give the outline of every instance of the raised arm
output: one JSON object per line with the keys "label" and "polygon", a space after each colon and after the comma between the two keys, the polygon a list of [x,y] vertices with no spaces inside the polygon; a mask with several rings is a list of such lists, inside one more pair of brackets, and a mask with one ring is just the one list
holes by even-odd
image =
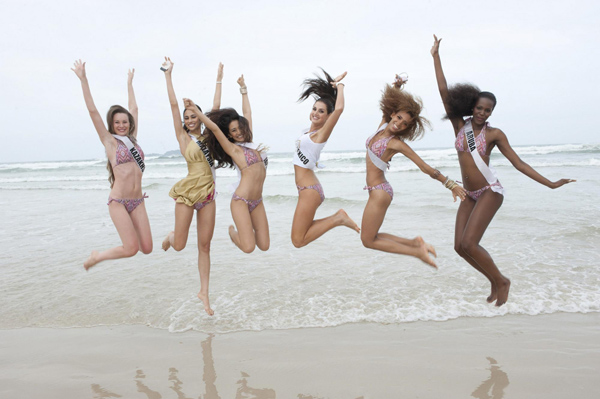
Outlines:
{"label": "raised arm", "polygon": [[[440,43],[442,39],[438,39],[436,35],[432,35],[434,36],[434,43],[431,49],[431,55],[433,56],[435,73],[439,91],[442,99],[446,114],[450,115],[450,111],[448,103],[448,98],[449,94],[447,82],[443,71],[440,57],[439,53],[439,49]],[[463,118],[452,118],[450,119],[456,134],[464,124]]]}
{"label": "raised arm", "polygon": [[577,181],[576,180],[570,179],[561,179],[555,182],[553,182],[543,176],[521,159],[511,147],[505,134],[500,129],[496,129],[494,136],[494,142],[503,155],[507,158],[516,169],[530,178],[541,184],[553,189],[560,187],[565,184]]}
{"label": "raised arm", "polygon": [[85,103],[95,128],[102,143],[106,146],[113,138],[106,128],[102,119],[94,103],[86,75],[85,67],[85,63],[80,60],[76,60],[72,69],[73,70],[81,82]]}
{"label": "raised arm", "polygon": [[128,90],[128,108],[134,119],[135,125],[135,129],[133,135],[136,139],[139,125],[138,116],[138,108],[135,96],[132,82],[134,77],[135,69],[129,69],[128,72],[127,88]]}
{"label": "raised arm", "polygon": [[243,115],[248,121],[251,132],[252,130],[252,120],[251,109],[249,100],[248,93],[243,74],[238,78],[237,82],[240,86],[240,92],[242,96],[242,107]]}
{"label": "raised arm", "polygon": [[315,142],[320,143],[326,142],[329,138],[342,113],[344,109],[345,104],[344,93],[345,84],[341,80],[348,74],[345,72],[340,75],[334,79],[331,83],[332,86],[337,87],[337,93],[335,107],[334,109],[322,128],[318,130],[315,134]]}
{"label": "raised arm", "polygon": [[461,201],[465,199],[466,195],[464,188],[454,182],[447,176],[442,175],[440,171],[433,168],[424,161],[419,155],[415,153],[409,145],[400,140],[393,139],[389,142],[388,147],[402,154],[412,161],[422,172],[439,181],[448,189],[449,187],[455,202],[458,196],[461,200]]}
{"label": "raised arm", "polygon": [[172,116],[177,139],[181,147],[184,148],[187,144],[186,138],[189,138],[184,129],[182,124],[181,115],[176,96],[174,90],[172,80],[172,72],[174,63],[170,59],[169,57],[165,57],[165,61],[160,69],[164,71],[167,85],[168,97],[172,113]]}
{"label": "raised arm", "polygon": [[229,141],[225,135],[220,129],[216,123],[215,123],[203,113],[201,112],[191,99],[183,98],[185,109],[194,112],[204,125],[208,129],[213,132],[219,143],[225,152],[232,157],[235,152],[239,147]]}
{"label": "raised arm", "polygon": [[216,110],[220,109],[221,103],[222,91],[223,69],[224,67],[222,63],[219,63],[217,76],[215,92],[213,102],[212,111],[216,111]]}

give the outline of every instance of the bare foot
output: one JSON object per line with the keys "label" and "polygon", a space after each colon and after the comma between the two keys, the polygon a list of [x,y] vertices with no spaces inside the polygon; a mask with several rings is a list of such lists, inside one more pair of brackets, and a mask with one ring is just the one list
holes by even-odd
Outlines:
{"label": "bare foot", "polygon": [[491,285],[491,291],[490,295],[486,299],[488,303],[490,303],[494,302],[497,298],[497,289],[495,284],[493,282]]}
{"label": "bare foot", "polygon": [[98,257],[99,253],[100,252],[93,250],[87,260],[84,263],[84,267],[86,271],[90,269],[92,267],[96,265],[99,261]]}
{"label": "bare foot", "polygon": [[203,302],[205,311],[208,315],[212,316],[214,315],[214,311],[211,308],[209,303],[209,299],[207,294],[204,294],[200,292],[197,295],[198,298]]}
{"label": "bare foot", "polygon": [[426,247],[428,252],[431,253],[434,257],[438,257],[434,247],[430,244],[426,243],[421,236],[418,236],[413,239],[414,245],[416,247],[420,247],[423,245],[427,246]]}
{"label": "bare foot", "polygon": [[511,283],[509,279],[504,279],[506,280],[502,282],[497,285],[497,295],[496,306],[498,307],[503,305],[507,300]]}
{"label": "bare foot", "polygon": [[437,269],[437,266],[434,260],[430,257],[429,253],[435,254],[435,250],[434,249],[431,245],[424,242],[423,243],[419,248],[418,246],[418,252],[416,256],[418,258],[429,265]]}
{"label": "bare foot", "polygon": [[360,232],[360,228],[359,227],[348,215],[343,209],[339,209],[335,214],[336,217],[341,218],[341,225],[348,227],[356,231],[356,232]]}
{"label": "bare foot", "polygon": [[172,230],[165,238],[162,243],[162,248],[165,252],[166,251],[171,247],[171,236],[175,234],[174,233]]}

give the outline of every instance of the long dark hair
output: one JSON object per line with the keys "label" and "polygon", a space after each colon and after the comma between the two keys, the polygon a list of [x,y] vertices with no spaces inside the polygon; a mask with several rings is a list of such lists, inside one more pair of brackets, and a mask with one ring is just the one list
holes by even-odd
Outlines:
{"label": "long dark hair", "polygon": [[465,116],[471,116],[473,113],[473,109],[480,98],[485,98],[490,99],[493,103],[493,108],[495,108],[497,101],[495,96],[492,92],[481,91],[476,85],[468,83],[459,83],[451,86],[448,90],[448,97],[446,103],[448,110],[448,114],[443,117],[443,119],[448,119],[461,118]]}
{"label": "long dark hair", "polygon": [[[135,121],[132,114],[125,108],[119,105],[112,105],[109,110],[106,118],[107,122],[108,130],[110,134],[116,134],[113,124],[114,120],[114,115],[120,113],[127,114],[130,126],[127,136],[132,142],[136,146],[137,142],[133,134],[136,128]],[[108,180],[112,189],[114,182],[114,175],[112,167],[109,159],[106,167],[109,173]]]}
{"label": "long dark hair", "polygon": [[[253,136],[248,120],[244,117],[238,114],[236,110],[232,108],[224,108],[207,113],[206,116],[210,118],[219,128],[223,132],[230,142],[235,143],[235,141],[231,136],[229,129],[230,122],[237,120],[239,124],[239,128],[242,132],[244,136],[244,142],[252,142]],[[227,154],[219,143],[214,134],[210,129],[206,128],[204,132],[206,136],[205,142],[213,157],[218,163],[217,168],[226,167],[232,168],[234,163],[230,155]]]}
{"label": "long dark hair", "polygon": [[297,101],[301,102],[310,97],[314,97],[315,102],[320,101],[326,105],[328,115],[334,110],[337,96],[337,88],[335,88],[330,84],[335,80],[322,68],[320,68],[326,78],[322,78],[315,74],[316,78],[306,79],[303,82],[304,90]]}

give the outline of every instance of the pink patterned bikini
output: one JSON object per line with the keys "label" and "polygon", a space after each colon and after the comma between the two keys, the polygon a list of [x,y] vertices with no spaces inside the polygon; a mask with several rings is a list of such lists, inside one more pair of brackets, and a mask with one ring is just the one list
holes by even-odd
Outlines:
{"label": "pink patterned bikini", "polygon": [[[116,152],[115,163],[114,167],[125,163],[132,162],[136,162],[132,154],[125,144],[119,139],[117,139],[117,147]],[[122,204],[126,209],[128,213],[131,213],[148,197],[145,192],[141,198],[133,199],[121,199],[109,197],[107,205],[110,205],[111,202],[116,202]],[[140,146],[136,144],[135,148],[141,157],[142,161],[145,157],[144,154]]]}
{"label": "pink patterned bikini", "polygon": [[[368,138],[366,142],[366,146],[369,157],[375,166],[384,172],[389,168],[389,164],[381,160],[381,158],[393,136],[384,137],[376,141],[371,145],[369,145],[374,136],[384,130],[387,124],[383,124],[377,132]],[[370,192],[374,190],[382,190],[389,194],[392,200],[394,194],[393,189],[389,182],[386,181],[374,186],[366,186],[362,189]]]}
{"label": "pink patterned bikini", "polygon": [[[503,187],[497,179],[494,183],[485,186],[477,190],[471,191],[466,190],[466,194],[476,202],[482,194],[487,190],[490,189],[503,195],[504,191]],[[486,122],[478,136],[474,137],[474,143],[477,149],[477,151],[482,157],[486,155],[487,145],[485,136],[486,130],[490,125]],[[458,133],[456,137],[455,146],[456,150],[460,152],[469,152],[469,148],[465,148],[464,141],[465,143],[465,126]],[[466,123],[470,123],[468,119]]]}
{"label": "pink patterned bikini", "polygon": [[[257,151],[253,150],[242,145],[241,146],[243,150],[246,162],[246,166],[238,169],[241,171],[244,170],[253,165],[263,162],[262,158]],[[256,200],[249,200],[245,198],[238,195],[234,192],[231,200],[240,200],[246,203],[248,207],[249,213],[250,213],[263,201],[262,197]]]}

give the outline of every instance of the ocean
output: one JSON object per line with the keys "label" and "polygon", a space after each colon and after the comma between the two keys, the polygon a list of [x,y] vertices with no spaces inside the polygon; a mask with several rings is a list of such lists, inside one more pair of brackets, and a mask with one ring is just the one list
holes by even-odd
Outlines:
{"label": "ocean", "polygon": [[[193,221],[187,246],[182,252],[163,252],[159,245],[174,225],[174,204],[168,194],[170,187],[187,173],[184,159],[179,154],[147,155],[143,186],[154,239],[153,254],[104,262],[85,273],[83,263],[93,249],[104,249],[121,244],[106,207],[109,188],[104,160],[10,163],[0,163],[0,272],[0,328],[42,327],[63,328],[108,325],[144,325],[173,332],[192,330],[213,333],[336,326],[348,323],[402,323],[420,320],[444,321],[462,317],[491,317],[509,314],[538,315],[557,312],[600,312],[600,281],[598,249],[600,245],[600,144],[515,146],[520,157],[549,179],[572,178],[578,181],[553,191],[520,174],[497,150],[491,160],[508,195],[481,242],[512,283],[508,304],[498,308],[485,302],[490,287],[487,281],[453,251],[453,232],[457,203],[453,203],[450,192],[418,170],[414,164],[397,154],[386,176],[396,192],[381,231],[411,238],[419,234],[437,248],[438,271],[410,257],[364,249],[357,233],[340,226],[302,249],[293,248],[290,239],[291,222],[297,199],[290,153],[271,153],[263,197],[271,229],[271,250],[244,254],[231,243],[226,230],[232,222],[229,205],[236,174],[233,170],[217,170],[217,218],[211,253],[210,299],[216,315],[208,317],[196,296],[199,289],[196,225]],[[321,161],[327,167],[317,172],[327,198],[317,212],[317,218],[326,217],[342,207],[359,225],[367,198],[365,186],[365,152],[361,151],[323,152]],[[418,155],[441,172],[460,179],[456,151],[451,148],[417,150]]]}

